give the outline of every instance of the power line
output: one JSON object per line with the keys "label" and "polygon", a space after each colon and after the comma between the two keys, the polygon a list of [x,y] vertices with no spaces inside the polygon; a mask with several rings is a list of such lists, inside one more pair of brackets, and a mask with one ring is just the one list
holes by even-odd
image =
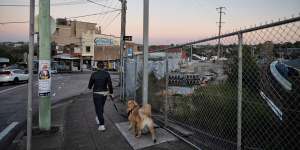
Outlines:
{"label": "power line", "polygon": [[30,21],[15,21],[11,22],[0,22],[0,25],[11,24],[17,24],[24,23],[28,23]]}
{"label": "power line", "polygon": [[104,29],[109,29],[107,27],[112,24],[115,20],[121,13],[117,13],[119,14],[116,14],[110,22],[104,27],[102,31],[106,30]]}
{"label": "power line", "polygon": [[103,15],[114,12],[120,11],[120,8],[119,10],[115,10],[103,12],[91,14],[84,15],[71,17],[67,17],[70,19],[79,18],[92,16],[99,15]]}
{"label": "power line", "polygon": [[29,7],[29,5],[25,5],[13,4],[0,4],[0,6],[5,7]]}
{"label": "power line", "polygon": [[[104,15],[101,15],[100,19],[101,17],[101,23],[99,18],[99,26],[102,26],[102,22],[103,24],[102,20],[104,20],[104,19],[107,15],[108,14]],[[106,7],[107,6],[114,7],[113,2],[111,1],[108,2],[110,3],[105,2]],[[106,9],[108,8],[103,8]]]}
{"label": "power line", "polygon": [[78,2],[74,1],[69,1],[71,2],[66,2],[58,3],[50,4],[53,6],[58,6],[71,5],[85,4],[87,3],[82,1],[80,2],[79,0]]}
{"label": "power line", "polygon": [[86,0],[89,2],[97,5],[101,5],[100,6],[112,9],[118,9],[120,8],[115,8],[102,4],[101,4],[97,2],[95,2],[91,0]]}
{"label": "power line", "polygon": [[[99,19],[100,24],[99,22],[100,26],[104,26],[102,25],[106,24],[106,22],[110,19],[113,14],[112,12],[111,14],[107,14],[102,16],[101,18],[101,22]],[[117,1],[111,2],[110,0],[110,6],[114,7],[118,5],[118,2]]]}
{"label": "power line", "polygon": [[[68,17],[65,18],[70,19],[79,18],[92,16],[99,15],[103,15],[114,12],[121,11],[119,10],[113,10],[109,11],[97,13],[90,14],[78,16]],[[30,21],[13,21],[9,22],[0,22],[0,25],[13,24],[27,23]]]}
{"label": "power line", "polygon": [[[73,1],[68,1],[70,2],[55,3],[51,4],[51,6],[59,6],[74,5],[84,4],[87,2]],[[0,4],[0,7],[28,7],[31,5],[25,4]],[[38,7],[38,5],[35,5],[35,7]]]}

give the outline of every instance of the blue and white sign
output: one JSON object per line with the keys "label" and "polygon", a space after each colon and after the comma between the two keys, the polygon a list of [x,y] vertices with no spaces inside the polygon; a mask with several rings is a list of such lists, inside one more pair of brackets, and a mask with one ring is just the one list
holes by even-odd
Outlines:
{"label": "blue and white sign", "polygon": [[133,55],[133,49],[132,48],[128,48],[127,51],[127,55],[128,57],[132,57]]}
{"label": "blue and white sign", "polygon": [[103,38],[95,38],[95,40],[94,41],[96,46],[112,46],[113,44],[113,39]]}

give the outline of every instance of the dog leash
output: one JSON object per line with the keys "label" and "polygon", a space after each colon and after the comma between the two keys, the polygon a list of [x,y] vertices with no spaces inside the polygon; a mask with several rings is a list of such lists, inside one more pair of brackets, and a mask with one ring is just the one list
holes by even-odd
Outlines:
{"label": "dog leash", "polygon": [[116,111],[119,112],[119,111],[114,101],[114,99],[112,95],[113,94],[111,94],[107,91],[103,91],[101,92],[95,92],[93,93],[97,94],[110,97],[111,100]]}
{"label": "dog leash", "polygon": [[111,100],[116,111],[119,113],[119,111],[114,101],[114,99],[112,95],[110,94],[107,96],[110,97]]}
{"label": "dog leash", "polygon": [[125,118],[129,117],[124,114],[120,113],[118,108],[115,103],[114,98],[111,93],[110,95],[108,91],[104,91],[102,92],[95,92],[93,93],[105,96],[106,96],[110,97],[108,98],[111,99],[112,102],[115,109],[118,114]]}

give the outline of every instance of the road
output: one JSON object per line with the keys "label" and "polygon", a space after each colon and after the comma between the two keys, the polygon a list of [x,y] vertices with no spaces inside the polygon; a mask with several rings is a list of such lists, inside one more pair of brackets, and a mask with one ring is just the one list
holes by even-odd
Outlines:
{"label": "road", "polygon": [[[23,121],[26,117],[27,99],[27,83],[15,85],[4,85],[0,86],[0,132],[13,121],[17,121],[19,122]],[[89,79],[91,72],[84,72],[82,73],[58,74],[54,74],[52,77],[52,88],[51,97],[52,103],[56,103],[63,99],[78,95],[82,93],[90,92],[87,88]],[[34,82],[33,95],[33,111],[37,111],[38,107],[38,96],[37,92],[38,86],[37,77],[38,76],[34,75],[34,79],[33,84]],[[116,80],[117,75],[112,75],[112,80]]]}

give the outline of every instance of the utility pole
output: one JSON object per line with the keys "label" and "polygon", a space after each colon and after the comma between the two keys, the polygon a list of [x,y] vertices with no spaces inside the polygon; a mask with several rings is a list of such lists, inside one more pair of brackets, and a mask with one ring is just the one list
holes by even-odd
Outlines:
{"label": "utility pole", "polygon": [[35,36],[34,27],[34,23],[35,5],[35,0],[30,0],[30,13],[29,36],[29,52],[27,61],[28,63],[29,78],[28,81],[28,97],[27,116],[27,135],[26,148],[27,150],[31,150],[31,146],[32,130],[32,90],[33,84],[32,79],[33,71],[33,67],[32,62],[33,64],[34,43],[34,34]]}
{"label": "utility pole", "polygon": [[51,66],[50,59],[51,55],[50,46],[50,0],[40,0],[39,3],[39,23],[38,21],[39,27],[39,37],[40,35],[39,42],[39,69],[38,73],[39,77],[39,129],[42,130],[50,130],[51,124],[51,103],[50,99],[51,85],[51,70],[50,72]]}
{"label": "utility pole", "polygon": [[[226,13],[222,10],[227,8],[224,7],[219,7],[215,9],[218,11],[219,15],[219,22],[216,22],[220,25],[218,26],[219,30],[218,35],[219,36],[221,35],[221,31],[222,23],[226,23],[224,22],[222,22],[222,14],[224,14]],[[220,37],[218,39],[218,48],[217,57],[217,61],[218,59],[219,61],[221,48],[220,45],[221,47],[220,42]]]}
{"label": "utility pole", "polygon": [[125,42],[124,38],[126,31],[126,15],[127,5],[127,1],[125,0],[120,0],[121,4],[122,4],[121,17],[121,28],[120,45],[120,85],[121,89],[120,98],[122,101],[124,98],[124,92],[125,88],[124,79],[123,80],[124,76],[124,66],[123,53],[125,49]]}
{"label": "utility pole", "polygon": [[149,31],[149,0],[144,0],[144,6],[143,11],[144,9],[143,26],[143,105],[147,104],[148,102],[148,55]]}

